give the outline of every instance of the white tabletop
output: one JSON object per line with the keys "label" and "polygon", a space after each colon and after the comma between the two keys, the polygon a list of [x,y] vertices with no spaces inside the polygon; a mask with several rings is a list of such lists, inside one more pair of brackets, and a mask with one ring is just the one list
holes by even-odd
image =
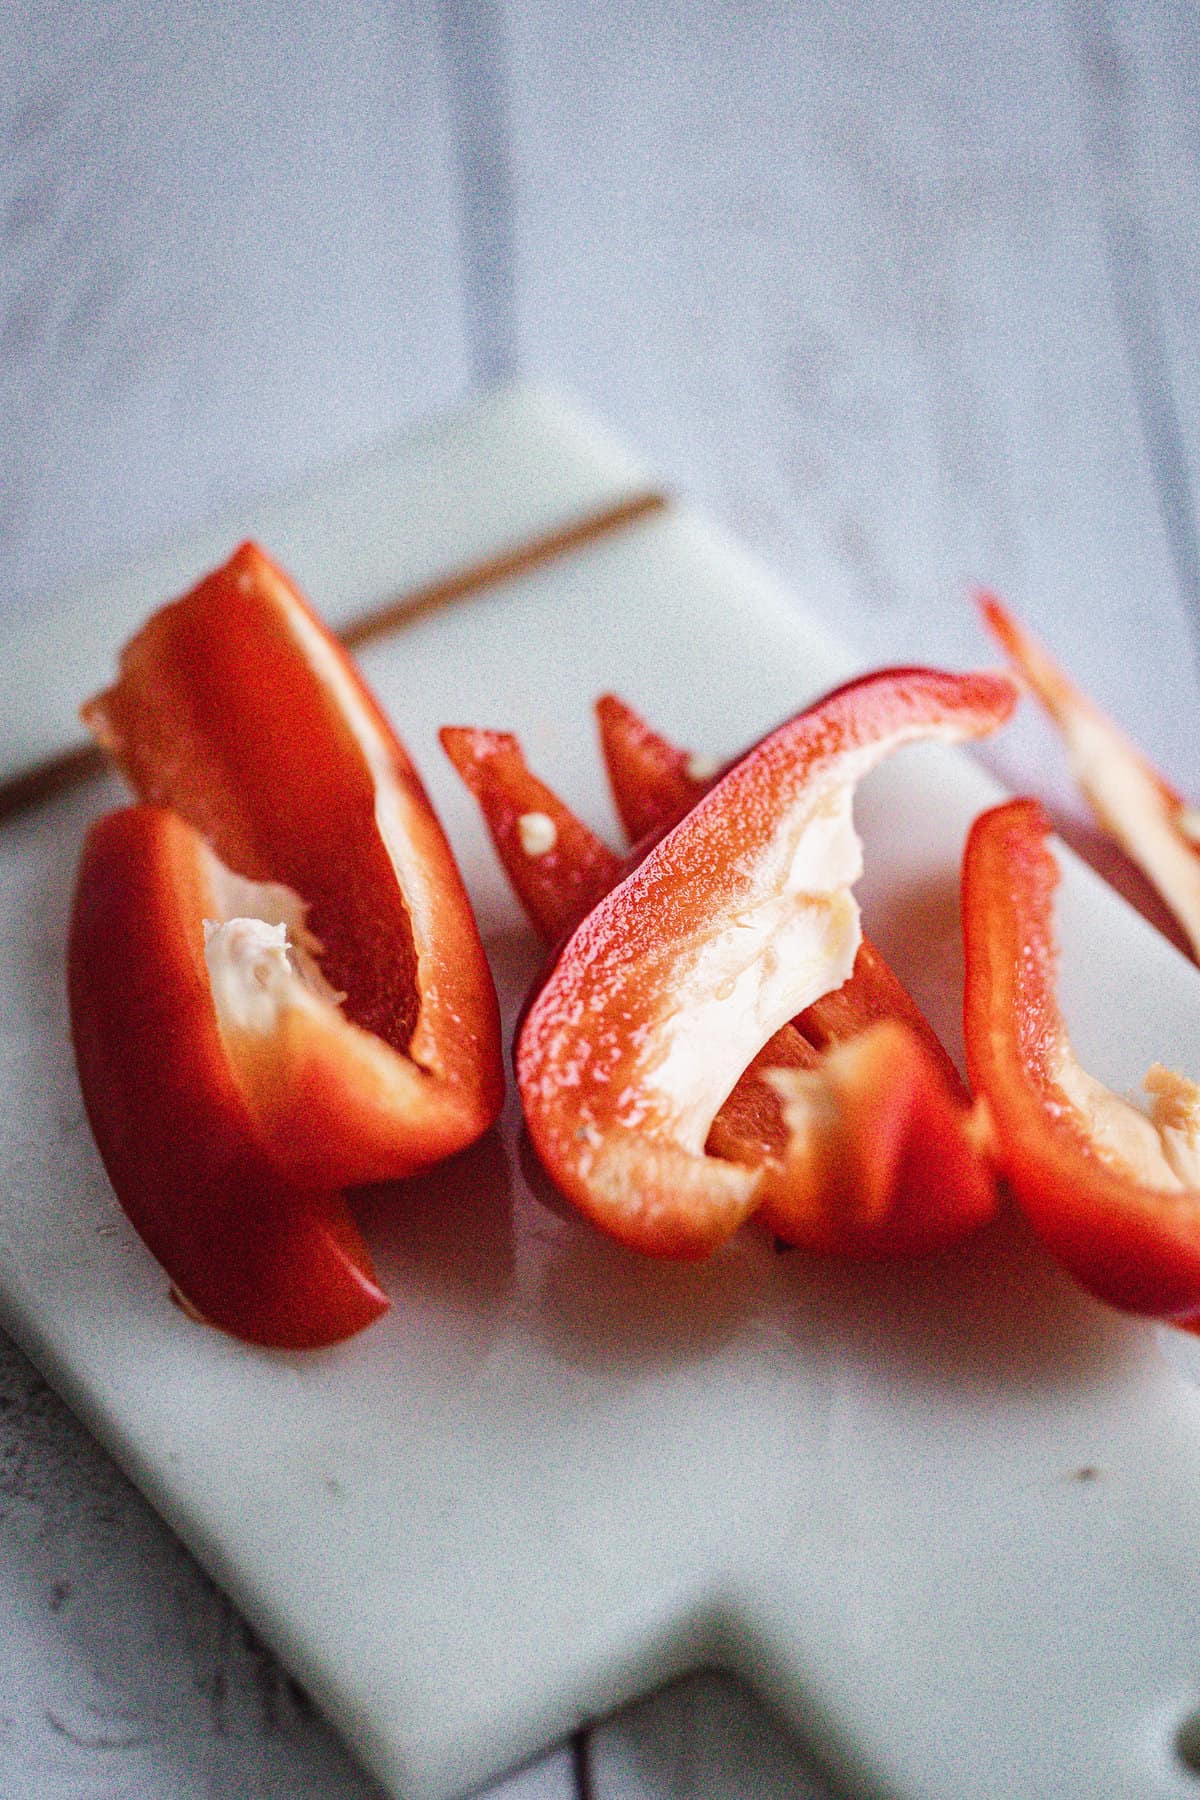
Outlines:
{"label": "white tabletop", "polygon": [[[20,0],[0,57],[0,607],[7,613],[511,374],[536,375],[575,391],[638,447],[669,483],[720,514],[868,659],[966,663],[989,657],[965,595],[973,582],[1000,589],[1188,792],[1200,794],[1196,652],[1200,572],[1194,493],[1200,473],[1199,19],[1186,0],[1013,0],[992,7],[871,0],[869,5],[552,6],[548,0],[447,0],[437,9],[380,0],[223,0],[206,8]],[[0,1348],[0,1799],[363,1800],[375,1790],[168,1532],[12,1348]],[[499,1800],[687,1800],[822,1793],[798,1749],[730,1685],[699,1677],[636,1708],[490,1792]],[[1004,780],[1049,797],[1074,841],[1094,846],[1049,734],[1028,716],[990,754]]]}

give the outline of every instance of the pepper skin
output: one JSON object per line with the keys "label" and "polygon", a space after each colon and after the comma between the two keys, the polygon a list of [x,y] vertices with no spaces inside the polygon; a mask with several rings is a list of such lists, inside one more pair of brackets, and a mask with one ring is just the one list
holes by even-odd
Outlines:
{"label": "pepper skin", "polygon": [[408,1175],[468,1146],[495,1122],[503,1096],[502,1052],[495,990],[460,875],[412,764],[350,661],[279,569],[255,546],[247,543],[187,595],[156,613],[122,653],[118,682],[84,709],[84,718],[144,801],[173,810],[196,829],[235,876],[220,895],[209,963],[222,1040],[260,1136],[280,1171],[305,1185],[335,1187]]}
{"label": "pepper skin", "polygon": [[93,826],[85,844],[74,903],[69,946],[69,992],[75,1052],[89,1120],[106,1169],[128,1217],[169,1276],[186,1307],[245,1341],[282,1348],[311,1349],[348,1337],[381,1316],[388,1304],[342,1196],[328,1188],[304,1188],[284,1177],[264,1151],[220,1040],[203,955],[203,919],[212,914],[214,859],[197,834],[169,811],[139,806],[106,816]]}
{"label": "pepper skin", "polygon": [[989,1110],[993,1155],[1013,1194],[1046,1245],[1086,1289],[1114,1306],[1196,1329],[1200,1308],[1200,1088],[1158,1067],[1145,1080],[1154,1102],[1150,1118],[1082,1071],[1073,1054],[1056,997],[1057,955],[1051,907],[1060,872],[1047,842],[1051,822],[1038,802],[1022,798],[991,810],[977,820],[968,838],[964,862],[965,1032],[971,1082]]}
{"label": "pepper skin", "polygon": [[629,843],[635,844],[681,818],[707,790],[719,770],[667,740],[619,696],[608,692],[596,702],[595,710],[603,757],[615,806]]}
{"label": "pepper skin", "polygon": [[897,1020],[872,1025],[821,1054],[814,1073],[778,1069],[765,1077],[780,1097],[786,1137],[783,1149],[764,1163],[760,1218],[782,1240],[816,1251],[866,1258],[911,1256],[945,1250],[994,1215],[995,1185],[985,1164],[975,1122],[915,1034]]}
{"label": "pepper skin", "polygon": [[[713,1120],[705,1147],[714,1156],[764,1171],[760,1218],[779,1238],[814,1250],[891,1257],[934,1250],[954,1241],[990,1214],[994,1201],[990,1180],[983,1176],[964,1085],[936,1035],[875,948],[863,940],[851,979],[776,1032],[740,1077]],[[623,702],[609,694],[596,705],[614,796],[626,827],[644,825],[650,836],[624,863],[529,770],[515,736],[469,728],[443,728],[442,745],[476,797],[504,867],[527,915],[547,944],[558,942],[712,783],[686,771],[696,762],[655,733]],[[540,816],[554,825],[553,842],[523,843],[518,821]],[[785,1108],[795,1124],[785,1180],[777,1169],[790,1145]],[[812,1078],[801,1082],[779,1078],[802,1070]],[[907,1029],[875,1030],[887,1022]],[[820,1124],[803,1119],[806,1106]]]}
{"label": "pepper skin", "polygon": [[[667,740],[621,699],[610,692],[597,701],[596,710],[603,757],[618,814],[628,833],[636,825],[638,835],[650,840],[681,818],[712,785],[720,769]],[[931,1026],[872,941],[864,934],[850,977],[840,987],[814,1001],[795,1021],[797,1028],[815,1048],[826,1049],[847,1041],[874,1025],[890,1019],[902,1022],[920,1041],[948,1087],[964,1107],[970,1100],[955,1064]]]}
{"label": "pepper skin", "polygon": [[544,941],[551,945],[575,926],[624,873],[624,861],[583,824],[545,783],[530,771],[515,735],[470,727],[443,727],[439,734],[442,747],[479,804],[499,857],[524,911]]}
{"label": "pepper skin", "polygon": [[[551,1178],[602,1230],[651,1254],[696,1258],[712,1251],[770,1195],[775,1206],[786,1204],[787,1174],[715,1158],[704,1148],[717,1111],[744,1070],[781,1025],[850,975],[861,934],[851,887],[860,870],[859,846],[849,819],[855,783],[892,750],[920,738],[961,739],[991,731],[1012,711],[1013,684],[996,675],[953,676],[926,670],[891,670],[849,684],[768,736],[733,767],[595,908],[572,935],[526,1015],[515,1050],[518,1082],[531,1139]],[[992,1209],[990,1182],[976,1161],[960,1206],[965,1230]],[[807,1131],[842,1131],[841,1119],[820,1093],[805,1109]],[[807,1182],[801,1216],[812,1226]],[[796,1159],[786,1145],[781,1167]]]}
{"label": "pepper skin", "polygon": [[1149,880],[1184,931],[1195,958],[1200,961],[1200,824],[1195,811],[1124,734],[1055,664],[1044,648],[993,595],[983,594],[978,599],[984,622],[1061,732],[1077,782],[1103,827]]}

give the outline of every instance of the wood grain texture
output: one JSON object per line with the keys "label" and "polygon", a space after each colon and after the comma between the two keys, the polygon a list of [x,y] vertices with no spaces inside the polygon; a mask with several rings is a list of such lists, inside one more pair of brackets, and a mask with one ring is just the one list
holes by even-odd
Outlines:
{"label": "wood grain texture", "polygon": [[[1114,290],[1105,175],[1097,160],[1112,101],[1085,66],[1086,34],[1101,32],[1097,7],[903,5],[883,0],[869,8],[660,7],[618,20],[597,4],[562,15],[545,0],[514,0],[510,13],[524,362],[578,388],[645,443],[669,478],[707,499],[872,660],[912,656],[964,663],[988,653],[964,596],[971,583],[992,583],[1032,616],[1085,681],[1108,692],[1185,785],[1200,785],[1200,745],[1188,725],[1199,701],[1188,623],[1128,349],[1129,310]],[[997,762],[1006,772],[1048,761],[1047,744],[1021,727]],[[1073,804],[1061,780],[1052,795],[1069,815]]]}
{"label": "wood grain texture", "polygon": [[301,1693],[249,1632],[227,1601],[14,1349],[0,1348],[0,1540],[5,1628],[0,1635],[0,1793],[12,1800],[53,1800],[111,1791],[139,1800],[208,1800],[217,1794],[252,1793],[264,1800],[374,1800],[379,1791],[352,1763]]}
{"label": "wood grain texture", "polygon": [[135,0],[94,8],[20,2],[7,16],[0,166],[0,535],[5,547],[0,604],[13,607],[254,492],[286,481],[460,394],[467,377],[457,201],[439,39],[425,8],[379,0],[351,0],[156,8]]}
{"label": "wood grain texture", "polygon": [[1195,225],[1200,198],[1200,130],[1195,102],[1200,86],[1200,37],[1194,8],[1171,0],[1153,0],[1143,7],[1109,5],[1081,33],[1081,47],[1102,117],[1098,159],[1117,252],[1125,251],[1129,356],[1141,391],[1147,450],[1157,477],[1180,588],[1190,608],[1193,639],[1200,635],[1200,545],[1197,534],[1196,501],[1200,488],[1200,246]]}
{"label": "wood grain texture", "polygon": [[630,1708],[592,1734],[591,1755],[593,1795],[588,1800],[633,1800],[633,1796],[653,1795],[658,1800],[758,1800],[827,1800],[831,1793],[816,1769],[801,1757],[792,1738],[766,1712],[760,1702],[730,1680],[715,1674],[700,1674]]}
{"label": "wood grain texture", "polygon": [[[382,1791],[353,1763],[305,1697],[142,1499],[14,1349],[0,1344],[0,1568],[4,1568],[0,1653],[0,1794],[7,1800],[72,1800],[110,1792],[127,1800],[222,1800],[233,1795],[262,1800],[382,1800]],[[569,1753],[562,1751],[491,1789],[494,1800],[572,1800],[574,1787]]]}
{"label": "wood grain texture", "polygon": [[[383,1800],[382,1791],[357,1767],[299,1689],[150,1508],[10,1343],[0,1342],[0,1758],[2,1800],[88,1800],[98,1795],[145,1800]],[[489,1800],[575,1800],[571,1753],[564,1748],[489,1789]]]}

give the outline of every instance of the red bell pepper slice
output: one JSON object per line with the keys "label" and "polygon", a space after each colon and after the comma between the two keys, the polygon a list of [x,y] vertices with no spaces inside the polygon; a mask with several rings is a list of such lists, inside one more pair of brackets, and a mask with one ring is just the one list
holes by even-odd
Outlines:
{"label": "red bell pepper slice", "polygon": [[681,818],[707,790],[720,771],[719,765],[677,746],[656,731],[619,696],[607,692],[595,704],[603,757],[616,810],[630,843],[635,844]]}
{"label": "red bell pepper slice", "polygon": [[370,1325],[389,1305],[342,1196],[327,1186],[305,1188],[283,1176],[262,1146],[219,1036],[204,959],[203,920],[213,915],[223,871],[197,834],[174,814],[137,806],[108,816],[94,824],[85,844],[70,927],[69,982],[72,1029],[83,1095],[101,1157],[128,1216],[189,1309],[246,1341],[305,1350],[334,1342]]}
{"label": "red bell pepper slice", "polygon": [[781,1100],[785,1143],[764,1163],[760,1217],[779,1239],[816,1251],[867,1257],[904,1257],[947,1249],[993,1216],[997,1197],[974,1116],[964,1108],[958,1081],[952,1089],[920,1038],[894,1018],[872,1025],[821,1053],[814,1073],[778,1069],[765,1077]]}
{"label": "red bell pepper slice", "polygon": [[443,727],[439,734],[443,748],[477,801],[506,873],[528,918],[545,941],[552,944],[579,922],[624,873],[624,861],[583,824],[546,784],[530,771],[515,735],[470,727]]}
{"label": "red bell pepper slice", "polygon": [[185,596],[157,613],[122,653],[118,683],[84,708],[85,719],[142,799],[171,809],[197,829],[231,871],[214,918],[227,922],[208,945],[212,992],[225,1049],[261,1137],[279,1169],[304,1184],[335,1187],[408,1175],[468,1146],[495,1121],[503,1096],[502,1053],[494,987],[461,877],[414,768],[351,662],[280,570],[255,545],[248,544]]}
{"label": "red bell pepper slice", "polygon": [[[783,1024],[849,975],[859,943],[857,907],[849,890],[859,871],[859,848],[849,817],[856,782],[892,749],[919,738],[958,739],[990,731],[1007,716],[1016,698],[1011,683],[996,675],[955,676],[924,670],[892,670],[851,683],[772,733],[736,764],[596,907],[573,934],[525,1017],[516,1048],[518,1081],[532,1142],[554,1183],[606,1232],[651,1254],[690,1257],[708,1254],[769,1197],[802,1237],[860,1244],[854,1216],[813,1217],[814,1201],[837,1212],[842,1198],[810,1180],[815,1159],[792,1144],[799,1135],[846,1135],[838,1093],[823,1082],[801,1095],[790,1077],[785,1155],[746,1167],[705,1152],[717,1111],[745,1068]],[[992,1209],[991,1186],[977,1159],[964,1158],[960,1222],[975,1224]],[[881,1229],[877,1189],[871,1190],[871,1231]],[[889,1145],[880,1166],[905,1167]]]}
{"label": "red bell pepper slice", "polygon": [[[621,859],[574,815],[554,792],[529,769],[515,735],[468,727],[443,727],[441,744],[477,800],[507,875],[529,919],[550,945],[574,927],[666,828],[678,821],[713,785],[718,765],[672,744],[614,693],[596,702],[602,750],[618,814],[635,847],[630,859]],[[903,1022],[921,1042],[951,1090],[964,1105],[969,1097],[951,1057],[875,945],[864,936],[849,981],[813,1003],[795,1023],[814,1048],[829,1048],[889,1019]],[[778,1054],[789,1061],[801,1054],[781,1037]],[[779,1109],[760,1098],[750,1110],[759,1116]]]}
{"label": "red bell pepper slice", "polygon": [[1075,778],[1102,826],[1146,876],[1184,930],[1195,957],[1200,960],[1200,817],[1129,739],[1054,662],[1045,649],[994,596],[984,594],[979,601],[984,621],[1063,735]]}
{"label": "red bell pepper slice", "polygon": [[1116,1307],[1194,1327],[1200,1319],[1200,1088],[1157,1066],[1145,1079],[1153,1104],[1149,1117],[1102,1086],[1077,1064],[1057,1001],[1053,897],[1060,871],[1047,842],[1051,822],[1037,801],[1021,798],[988,811],[973,825],[964,858],[965,1028],[970,1076],[990,1115],[993,1154],[1014,1195],[1043,1241],[1085,1288]]}
{"label": "red bell pepper slice", "polygon": [[[720,772],[720,765],[670,743],[617,695],[607,694],[597,702],[596,709],[603,755],[616,808],[626,830],[650,838],[678,820],[707,792]],[[889,1019],[903,1023],[918,1039],[951,1091],[964,1107],[969,1098],[955,1064],[931,1026],[872,941],[864,933],[851,975],[842,986],[814,1001],[794,1022],[805,1038],[818,1049],[832,1048]]]}

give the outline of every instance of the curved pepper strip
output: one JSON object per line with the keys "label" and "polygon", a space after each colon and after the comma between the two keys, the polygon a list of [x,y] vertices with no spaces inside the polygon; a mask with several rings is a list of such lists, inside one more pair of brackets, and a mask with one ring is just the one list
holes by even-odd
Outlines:
{"label": "curved pepper strip", "polygon": [[69,980],[73,1039],[88,1116],[103,1162],[128,1216],[190,1310],[245,1340],[278,1348],[312,1348],[346,1338],[374,1321],[389,1305],[374,1278],[370,1258],[340,1194],[325,1188],[303,1188],[282,1176],[261,1145],[219,1037],[203,952],[203,919],[212,913],[217,862],[197,834],[170,812],[139,806],[110,815],[93,825],[85,845],[70,927]]}
{"label": "curved pepper strip", "polygon": [[[606,694],[596,704],[602,751],[617,811],[628,832],[634,822],[645,835],[653,836],[677,821],[712,785],[720,771],[718,765],[672,744],[615,694]],[[970,1100],[955,1064],[931,1026],[872,941],[864,933],[850,978],[840,987],[818,999],[794,1021],[801,1034],[817,1049],[831,1048],[888,1019],[902,1022],[919,1040],[947,1086],[964,1107]]]}
{"label": "curved pepper strip", "polygon": [[[802,1241],[860,1244],[854,1217],[826,1218],[840,1198],[812,1181],[817,1159],[792,1141],[808,1132],[833,1144],[847,1129],[835,1085],[789,1093],[789,1138],[783,1157],[747,1167],[706,1154],[706,1139],[723,1100],[763,1046],[787,1020],[849,975],[859,945],[858,914],[850,889],[861,867],[849,806],[856,782],[892,749],[919,738],[958,739],[990,731],[1007,716],[1016,698],[1011,683],[995,675],[954,676],[926,670],[892,670],[850,683],[764,739],[723,777],[588,916],[566,945],[523,1021],[516,1052],[518,1080],[531,1138],[552,1180],[603,1230],[651,1254],[690,1257],[708,1254],[768,1197]],[[994,1205],[990,1182],[976,1158],[964,1157],[965,1189],[956,1197],[960,1232],[978,1224]],[[889,1144],[880,1157],[881,1167],[908,1168]],[[873,1208],[870,1235],[878,1236],[882,1220]]]}
{"label": "curved pepper strip", "polygon": [[233,874],[218,893],[208,960],[222,1040],[260,1136],[280,1171],[303,1183],[335,1187],[408,1175],[468,1146],[495,1121],[503,1096],[502,1051],[494,987],[461,877],[414,768],[349,659],[276,565],[248,543],[186,596],[158,612],[123,651],[118,683],[83,709],[86,721],[144,801],[172,809],[196,829]]}
{"label": "curved pepper strip", "polygon": [[963,912],[966,961],[965,1026],[970,1078],[989,1111],[995,1161],[1041,1239],[1085,1288],[1116,1307],[1195,1328],[1200,1316],[1200,1088],[1157,1066],[1145,1078],[1153,1103],[1150,1117],[1101,1086],[1076,1061],[1056,997],[1057,955],[1052,912],[1059,867],[1048,845],[1051,822],[1038,802],[1023,798],[985,812],[969,835],[964,861]]}
{"label": "curved pepper strip", "polygon": [[978,597],[983,620],[1063,735],[1075,778],[1102,826],[1146,876],[1183,929],[1195,957],[1200,961],[1200,817],[1129,739],[1056,665],[1045,649],[993,595]]}
{"label": "curved pepper strip", "polygon": [[[515,735],[470,727],[443,727],[439,736],[449,758],[477,800],[496,851],[527,917],[548,946],[557,946],[640,859],[620,857],[597,836],[530,769]],[[720,1108],[709,1135],[709,1149],[728,1160],[756,1162],[782,1149],[786,1139],[779,1096],[759,1076],[759,1063],[775,1068],[815,1068],[818,1052],[789,1024],[774,1035]]]}

